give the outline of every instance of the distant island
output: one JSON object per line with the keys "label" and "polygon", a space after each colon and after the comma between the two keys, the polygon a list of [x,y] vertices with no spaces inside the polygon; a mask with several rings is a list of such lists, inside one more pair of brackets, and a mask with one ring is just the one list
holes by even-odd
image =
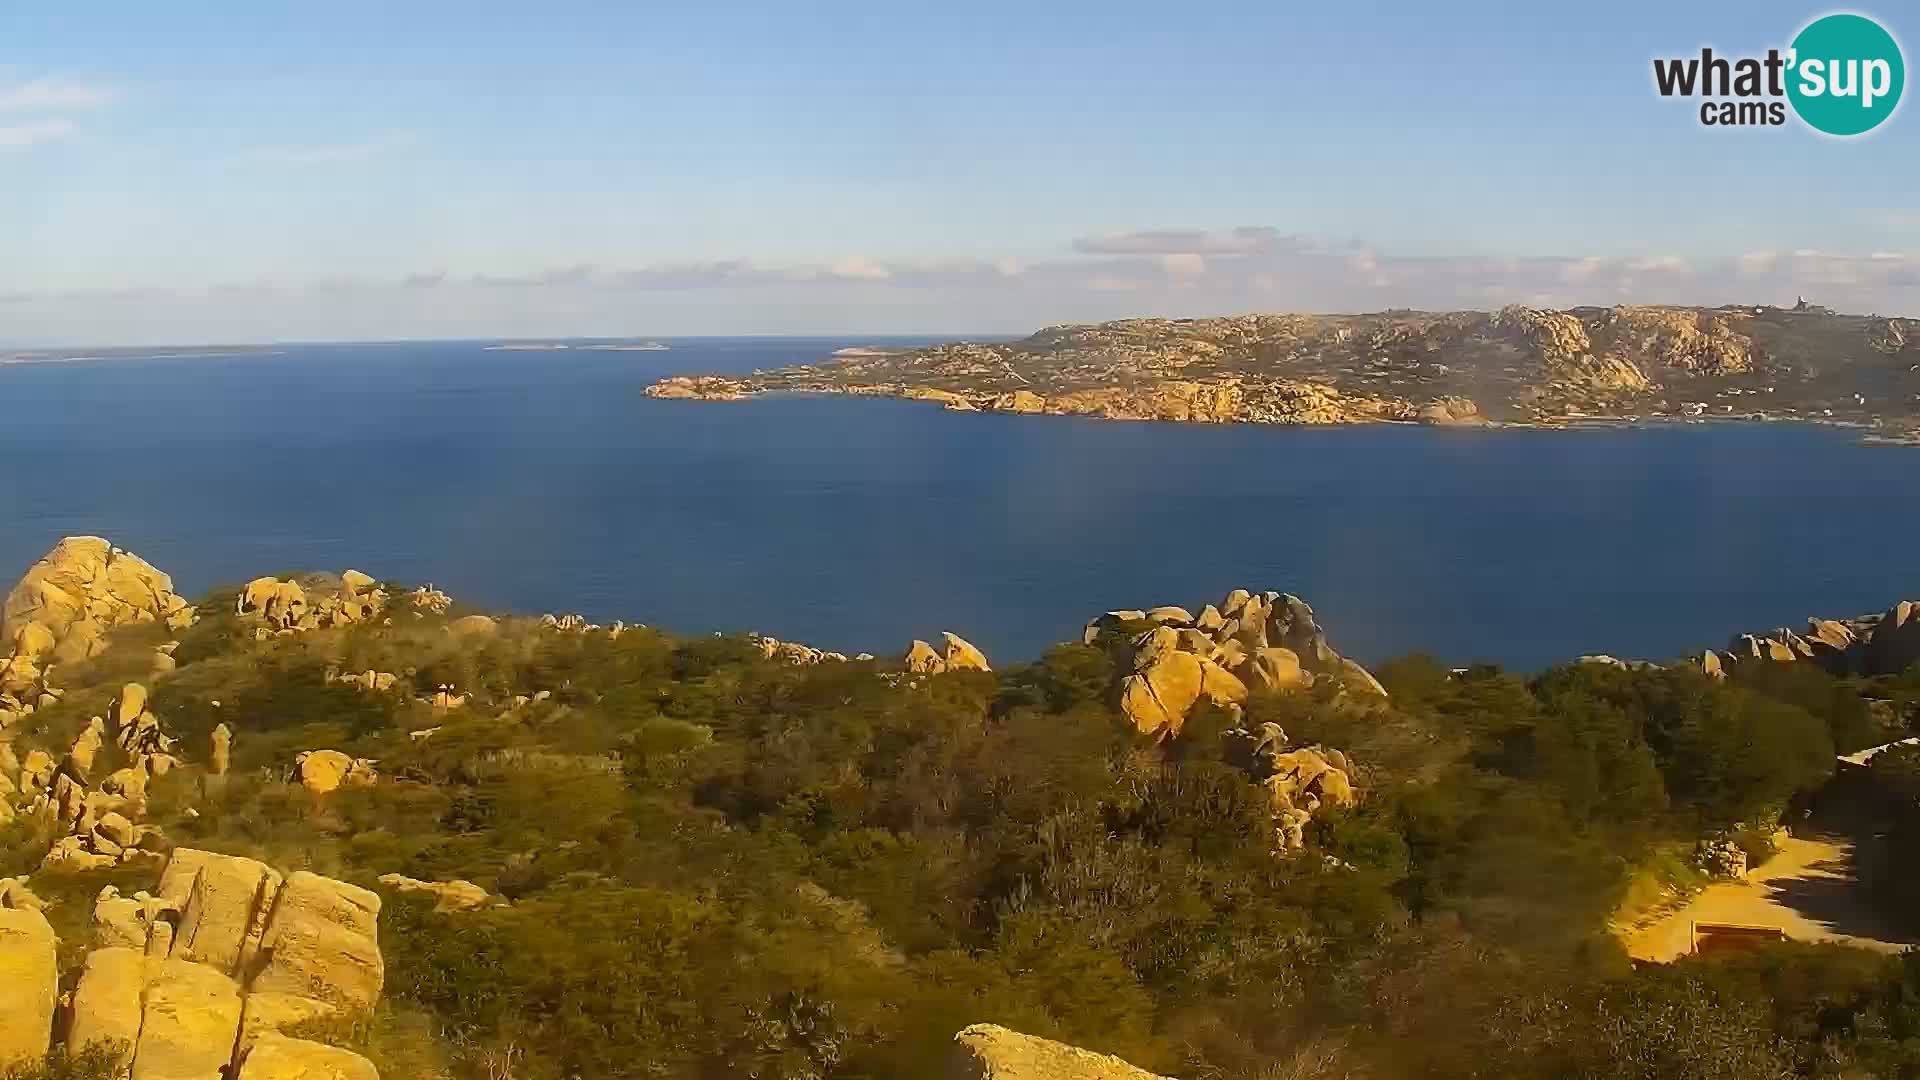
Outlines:
{"label": "distant island", "polygon": [[504,343],[487,346],[485,351],[563,351],[574,349],[589,351],[666,351],[670,347],[655,340],[637,343],[600,343],[582,344],[526,342]]}
{"label": "distant island", "polygon": [[1191,319],[1146,318],[1048,328],[1020,341],[990,344],[959,342],[908,350],[844,348],[827,360],[753,372],[743,377],[684,374],[660,380],[647,391],[653,397],[732,401],[769,391],[864,394],[934,401],[954,410],[1088,416],[1108,419],[1293,424],[1412,422],[1445,425],[1566,425],[1589,421],[1720,418],[1825,422],[1876,429],[1875,442],[1920,442],[1920,319],[1840,314],[1803,300],[1793,308],[1735,305],[1714,308],[1630,305],[1549,310],[1512,306],[1491,312],[1388,311],[1358,315],[1263,314]]}

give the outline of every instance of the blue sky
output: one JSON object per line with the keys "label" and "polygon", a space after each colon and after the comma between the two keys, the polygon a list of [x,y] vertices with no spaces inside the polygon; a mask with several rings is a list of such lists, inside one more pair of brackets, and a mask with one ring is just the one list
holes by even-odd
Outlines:
{"label": "blue sky", "polygon": [[[1331,5],[970,3],[947,13],[894,4],[491,4],[100,3],[0,10],[0,342],[90,343],[440,336],[1023,331],[1048,323],[1139,314],[1674,301],[1791,301],[1799,291],[1842,307],[1920,315],[1920,121],[1909,107],[1869,138],[1836,142],[1799,128],[1703,129],[1690,105],[1651,92],[1650,59],[1693,52],[1762,53],[1826,8],[1786,3],[1343,3]],[[1920,14],[1865,7],[1900,35],[1920,37]]]}

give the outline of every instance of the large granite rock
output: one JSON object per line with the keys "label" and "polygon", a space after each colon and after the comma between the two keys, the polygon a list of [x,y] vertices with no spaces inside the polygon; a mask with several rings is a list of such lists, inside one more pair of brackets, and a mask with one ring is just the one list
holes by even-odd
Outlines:
{"label": "large granite rock", "polygon": [[121,1069],[131,1064],[141,1030],[149,961],[141,948],[112,946],[97,948],[88,954],[72,997],[66,1041],[69,1054],[81,1051],[98,1042],[119,1045]]}
{"label": "large granite rock", "polygon": [[258,1038],[244,1053],[234,1080],[379,1080],[376,1068],[363,1057],[350,1051],[315,1042],[270,1034]]}
{"label": "large granite rock", "polygon": [[244,963],[258,951],[263,933],[265,913],[273,907],[275,895],[283,887],[278,872],[255,860],[192,849],[175,848],[163,872],[157,894],[180,913],[169,954],[174,958],[206,964],[227,975],[244,975]]}
{"label": "large granite rock", "polygon": [[339,751],[327,749],[301,752],[295,759],[293,772],[295,776],[307,791],[317,795],[328,794],[345,785],[359,785],[372,783],[375,778],[374,763],[367,759],[357,759]]}
{"label": "large granite rock", "polygon": [[241,1016],[241,994],[234,980],[207,965],[178,959],[152,961],[142,998],[142,1014],[130,1080],[224,1080],[232,1056]]}
{"label": "large granite rock", "polygon": [[0,908],[0,1070],[44,1055],[48,1049],[58,991],[55,932],[42,913],[28,908]]}
{"label": "large granite rock", "polygon": [[945,1080],[1166,1080],[1114,1057],[1024,1034],[993,1024],[974,1024],[956,1034]]}
{"label": "large granite rock", "polygon": [[434,897],[436,910],[444,912],[470,910],[492,904],[496,899],[480,886],[463,879],[447,881],[424,881],[396,873],[388,873],[377,878],[380,884],[401,893]]}
{"label": "large granite rock", "polygon": [[1201,696],[1206,675],[1201,658],[1192,653],[1166,648],[1152,652],[1142,665],[1121,679],[1119,706],[1137,730],[1146,735],[1178,735],[1192,706]]}
{"label": "large granite rock", "polygon": [[990,671],[991,667],[985,655],[971,643],[951,632],[942,632],[946,647],[944,659],[948,671],[962,670]]}
{"label": "large granite rock", "polygon": [[1268,647],[1256,651],[1246,662],[1247,684],[1251,690],[1272,692],[1296,690],[1311,685],[1313,676],[1303,670],[1298,656],[1289,649],[1278,647]]}
{"label": "large granite rock", "polygon": [[250,991],[296,994],[348,1009],[367,1009],[377,1002],[384,979],[383,961],[377,945],[377,918],[382,904],[377,893],[302,870],[289,876],[279,892],[262,944],[263,965],[250,984]]}
{"label": "large granite rock", "polygon": [[325,1002],[295,994],[267,991],[257,991],[246,994],[237,1046],[241,1053],[263,1036],[283,1032],[298,1025],[335,1016],[340,1010]]}

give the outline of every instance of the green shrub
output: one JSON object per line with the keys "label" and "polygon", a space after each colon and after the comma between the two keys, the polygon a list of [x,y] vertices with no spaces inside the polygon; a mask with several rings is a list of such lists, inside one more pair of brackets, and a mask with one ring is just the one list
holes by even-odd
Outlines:
{"label": "green shrub", "polygon": [[102,1040],[90,1044],[78,1053],[70,1054],[63,1048],[58,1048],[41,1059],[0,1069],[0,1080],[112,1080],[120,1074],[119,1063],[128,1050],[124,1041]]}

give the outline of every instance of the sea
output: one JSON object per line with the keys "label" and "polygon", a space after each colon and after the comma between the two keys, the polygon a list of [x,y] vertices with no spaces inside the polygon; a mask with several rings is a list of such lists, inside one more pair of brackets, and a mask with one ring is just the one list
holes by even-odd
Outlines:
{"label": "sea", "polygon": [[688,634],[753,631],[845,652],[888,653],[951,629],[1005,664],[1034,659],[1105,609],[1177,604],[1196,609],[1237,587],[1291,591],[1312,603],[1336,648],[1369,663],[1413,652],[1532,671],[1587,652],[1660,659],[1724,643],[1736,632],[1881,609],[1920,590],[1920,450],[1860,445],[1848,430],[1788,424],[1668,424],[1581,430],[1447,430],[1395,425],[1313,428],[1145,423],[949,412],[923,402],[786,394],[730,404],[649,399],[644,388],[668,373],[730,373],[820,359],[845,346],[909,346],[920,338],[664,338],[665,350],[505,349],[469,341],[51,352],[0,363],[0,576],[12,580],[64,534],[102,534],[167,571],[189,596],[266,573],[345,568],[437,586],[477,608],[645,623]]}

